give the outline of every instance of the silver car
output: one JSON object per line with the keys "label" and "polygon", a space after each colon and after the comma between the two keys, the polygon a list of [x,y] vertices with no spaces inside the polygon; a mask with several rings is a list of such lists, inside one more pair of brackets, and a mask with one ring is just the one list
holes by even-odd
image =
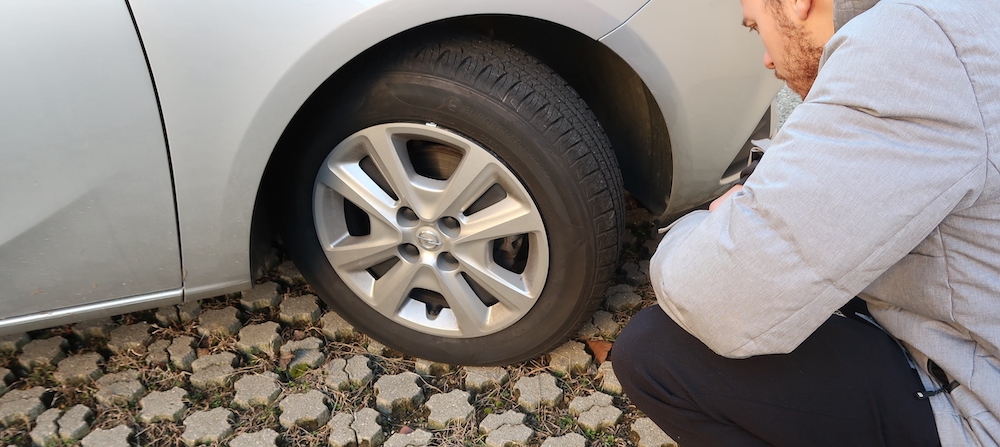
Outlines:
{"label": "silver car", "polygon": [[615,271],[622,239],[625,190],[665,221],[725,191],[746,164],[751,134],[767,134],[767,107],[779,85],[760,65],[761,44],[739,27],[740,5],[734,0],[343,0],[315,1],[215,0],[10,0],[0,5],[0,213],[0,333],[21,331],[222,295],[250,288],[275,247],[285,250],[326,304],[373,338],[416,357],[467,365],[500,364],[538,356],[568,338],[599,303]]}

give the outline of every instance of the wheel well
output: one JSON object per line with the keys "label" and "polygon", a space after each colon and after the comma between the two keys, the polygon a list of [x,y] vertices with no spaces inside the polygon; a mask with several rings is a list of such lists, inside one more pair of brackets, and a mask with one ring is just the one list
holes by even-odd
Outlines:
{"label": "wheel well", "polygon": [[330,99],[337,96],[343,81],[361,73],[372,57],[377,57],[381,49],[406,41],[416,33],[424,33],[445,29],[464,29],[488,35],[515,45],[553,68],[577,91],[592,110],[608,136],[622,172],[626,190],[656,215],[663,211],[670,191],[672,163],[669,138],[665,121],[653,96],[633,69],[612,51],[599,42],[561,25],[527,17],[495,15],[462,17],[438,21],[398,34],[364,52],[335,73],[315,91],[297,113],[284,132],[271,156],[258,192],[251,228],[251,264],[253,277],[258,278],[268,268],[278,241],[277,222],[282,181],[287,172],[284,164],[295,156],[304,128],[319,116]]}

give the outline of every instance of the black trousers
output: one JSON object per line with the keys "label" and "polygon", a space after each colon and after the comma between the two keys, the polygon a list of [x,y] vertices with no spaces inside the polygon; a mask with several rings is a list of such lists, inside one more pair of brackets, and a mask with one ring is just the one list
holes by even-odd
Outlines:
{"label": "black trousers", "polygon": [[745,359],[729,359],[717,355],[671,320],[657,305],[636,314],[617,339],[612,352],[613,367],[629,399],[682,447],[713,446],[853,446],[941,446],[929,401],[916,398],[916,392],[923,390],[920,380],[896,342],[881,330],[863,321],[833,316],[790,354],[757,356]]}

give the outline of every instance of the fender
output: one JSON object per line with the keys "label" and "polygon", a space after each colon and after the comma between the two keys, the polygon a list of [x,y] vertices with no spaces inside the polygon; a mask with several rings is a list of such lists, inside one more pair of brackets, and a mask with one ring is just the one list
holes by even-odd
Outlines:
{"label": "fender", "polygon": [[185,300],[201,299],[250,287],[249,241],[254,203],[263,172],[281,134],[299,108],[320,84],[358,54],[391,36],[423,24],[447,18],[484,14],[508,14],[547,20],[576,30],[596,40],[613,31],[644,5],[648,0],[574,0],[552,1],[524,0],[424,0],[304,1],[294,2],[223,0],[207,2],[199,0],[129,2],[158,94],[172,167],[184,272]]}

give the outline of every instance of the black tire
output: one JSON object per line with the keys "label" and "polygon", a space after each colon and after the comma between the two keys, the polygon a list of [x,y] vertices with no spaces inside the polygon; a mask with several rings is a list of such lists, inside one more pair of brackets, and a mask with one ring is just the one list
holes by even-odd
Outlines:
{"label": "black tire", "polygon": [[[591,111],[571,87],[548,67],[509,44],[478,35],[442,35],[403,47],[367,64],[364,73],[342,89],[340,97],[327,102],[326,111],[309,133],[311,138],[293,164],[283,238],[293,259],[318,295],[336,311],[363,332],[387,346],[419,358],[464,365],[505,364],[537,357],[568,339],[599,304],[616,267],[623,225],[623,189],[620,173],[608,140]],[[337,273],[321,246],[317,218],[317,174],[334,148],[359,131],[388,123],[413,123],[465,138],[498,157],[531,196],[542,220],[549,253],[545,284],[533,305],[515,321],[493,333],[473,337],[453,337],[402,325],[363,301]],[[421,299],[430,313],[441,309],[435,298]],[[383,173],[372,176],[384,190],[392,191]],[[358,219],[346,211],[328,219]],[[413,245],[399,249],[403,260]],[[523,250],[512,255],[527,256]]]}

